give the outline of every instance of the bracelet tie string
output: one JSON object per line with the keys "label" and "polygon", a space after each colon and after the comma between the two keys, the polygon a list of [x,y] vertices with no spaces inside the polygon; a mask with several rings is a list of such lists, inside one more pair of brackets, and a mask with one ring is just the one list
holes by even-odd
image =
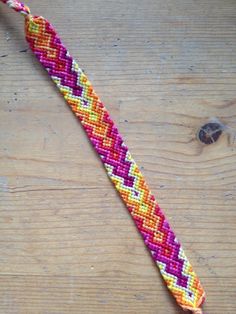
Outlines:
{"label": "bracelet tie string", "polygon": [[30,10],[28,6],[21,2],[17,0],[1,0],[2,2],[6,4],[11,8],[20,13],[23,15],[28,15],[30,14]]}

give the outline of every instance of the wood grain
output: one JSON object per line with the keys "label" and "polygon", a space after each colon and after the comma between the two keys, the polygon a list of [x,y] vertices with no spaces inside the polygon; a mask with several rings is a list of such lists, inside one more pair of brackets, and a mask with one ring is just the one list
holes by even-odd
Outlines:
{"label": "wood grain", "polygon": [[[236,312],[236,165],[236,150],[234,140],[230,142],[226,133],[213,145],[203,146],[196,140],[196,130],[209,119],[216,117],[234,133],[236,129],[236,46],[235,35],[236,29],[235,0],[179,0],[117,1],[113,0],[63,1],[32,0],[28,2],[33,14],[42,15],[52,22],[66,45],[85,71],[110,112],[131,151],[185,249],[207,292],[205,309],[208,314],[231,314]],[[2,5],[0,9],[0,184],[0,314],[118,313],[171,314],[182,313],[166,290],[158,272],[142,242],[127,211],[106,175],[100,161],[88,141],[80,125],[75,119],[45,72],[27,48],[23,32],[23,18]]]}

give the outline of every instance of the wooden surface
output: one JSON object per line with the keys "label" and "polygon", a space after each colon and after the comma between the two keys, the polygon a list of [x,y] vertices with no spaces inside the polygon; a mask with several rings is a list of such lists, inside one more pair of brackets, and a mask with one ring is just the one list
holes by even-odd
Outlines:
{"label": "wooden surface", "polygon": [[[165,0],[140,0],[40,1],[32,0],[27,2],[34,14],[42,15],[54,24],[65,44],[87,74],[118,125],[120,131],[185,249],[207,292],[206,314],[231,314],[236,312],[236,148],[233,139],[230,143],[225,133],[214,145],[202,146],[196,139],[196,130],[210,118],[216,117],[232,130],[236,130],[236,4],[234,0]],[[91,147],[80,125],[73,116],[47,75],[27,48],[23,32],[23,17],[0,4],[0,11],[0,250],[0,314],[116,313],[169,314],[182,313],[168,293],[127,211],[106,175],[101,163]]]}

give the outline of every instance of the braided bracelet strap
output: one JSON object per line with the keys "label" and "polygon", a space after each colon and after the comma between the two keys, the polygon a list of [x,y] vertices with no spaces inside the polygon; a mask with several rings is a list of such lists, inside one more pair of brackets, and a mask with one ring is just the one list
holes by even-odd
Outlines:
{"label": "braided bracelet strap", "polygon": [[8,6],[12,8],[16,11],[24,15],[26,15],[30,14],[30,10],[28,6],[27,6],[23,3],[17,0],[1,0],[2,2],[7,4]]}
{"label": "braided bracelet strap", "polygon": [[178,304],[185,310],[189,310],[196,314],[202,314],[201,306],[205,298],[205,293],[197,276],[194,271],[181,246],[149,188],[145,180],[118,131],[107,110],[96,94],[91,84],[86,76],[64,46],[51,24],[41,16],[32,16],[28,8],[18,1],[8,1],[0,0],[25,15],[25,26],[26,38],[33,52],[51,77],[62,94],[70,107],[83,126],[91,142],[101,159],[111,180],[125,203],[154,260],[160,271],[167,286],[174,296]]}

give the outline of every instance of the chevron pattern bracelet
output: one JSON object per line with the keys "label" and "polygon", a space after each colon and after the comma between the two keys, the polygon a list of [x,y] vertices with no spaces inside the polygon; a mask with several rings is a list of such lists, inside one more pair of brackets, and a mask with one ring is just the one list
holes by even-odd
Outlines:
{"label": "chevron pattern bracelet", "polygon": [[195,314],[203,314],[201,307],[205,299],[205,293],[200,282],[168,222],[150,190],[144,178],[117,129],[107,110],[97,95],[88,79],[61,41],[52,25],[44,17],[31,15],[28,7],[17,0],[0,0],[25,16],[25,28],[26,38],[32,51],[51,77],[73,112],[80,121],[92,144],[102,161],[109,177],[122,198],[142,237],[168,288],[175,298],[178,304],[186,311],[190,311]]}

